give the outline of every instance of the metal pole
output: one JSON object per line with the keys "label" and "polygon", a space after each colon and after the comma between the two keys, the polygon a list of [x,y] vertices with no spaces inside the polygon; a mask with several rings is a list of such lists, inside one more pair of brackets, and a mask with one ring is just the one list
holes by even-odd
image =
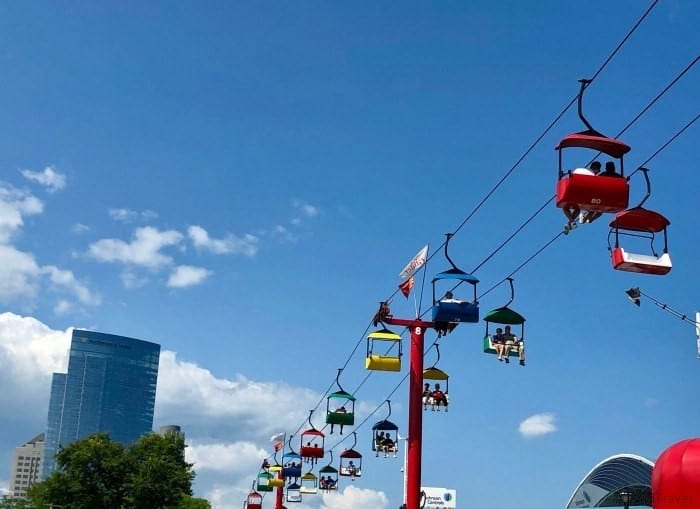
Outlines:
{"label": "metal pole", "polygon": [[404,445],[403,449],[404,453],[403,464],[401,471],[403,474],[403,508],[407,507],[406,506],[407,500],[407,462],[408,458],[407,449],[407,437],[403,437],[397,436],[398,439],[404,441]]}
{"label": "metal pole", "polygon": [[382,320],[389,324],[409,327],[411,335],[409,386],[409,424],[407,441],[406,509],[420,509],[421,496],[422,440],[422,420],[423,416],[422,405],[423,364],[424,348],[424,334],[426,329],[434,327],[434,322],[426,322],[419,319],[403,319],[390,316]]}
{"label": "metal pole", "polygon": [[422,460],[422,421],[423,415],[421,399],[422,395],[423,364],[424,348],[424,335],[425,329],[419,320],[411,329],[410,371],[409,388],[409,427],[407,441],[407,453],[408,457],[407,472],[407,509],[420,509],[420,496]]}
{"label": "metal pole", "polygon": [[[275,509],[283,509],[283,497],[284,485],[276,488],[276,500]],[[278,479],[282,479],[281,471],[278,471],[277,474]]]}

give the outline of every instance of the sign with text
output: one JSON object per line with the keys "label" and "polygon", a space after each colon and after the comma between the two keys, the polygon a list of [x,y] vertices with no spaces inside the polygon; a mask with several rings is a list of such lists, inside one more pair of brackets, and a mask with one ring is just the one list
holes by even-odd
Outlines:
{"label": "sign with text", "polygon": [[425,494],[425,502],[424,509],[456,509],[456,490],[444,488],[432,487],[421,487],[421,491]]}

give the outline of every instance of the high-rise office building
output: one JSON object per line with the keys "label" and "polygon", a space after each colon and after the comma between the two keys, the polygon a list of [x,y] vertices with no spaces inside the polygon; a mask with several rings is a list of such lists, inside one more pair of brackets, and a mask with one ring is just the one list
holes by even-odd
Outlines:
{"label": "high-rise office building", "polygon": [[121,336],[83,330],[73,330],[67,373],[54,373],[52,381],[43,458],[42,479],[46,478],[55,468],[55,455],[60,447],[98,432],[107,432],[112,440],[128,445],[152,431],[160,348],[158,344]]}
{"label": "high-rise office building", "polygon": [[39,481],[41,473],[41,461],[44,445],[44,434],[43,432],[15,449],[11,470],[9,482],[9,497],[26,498],[26,491],[30,486]]}

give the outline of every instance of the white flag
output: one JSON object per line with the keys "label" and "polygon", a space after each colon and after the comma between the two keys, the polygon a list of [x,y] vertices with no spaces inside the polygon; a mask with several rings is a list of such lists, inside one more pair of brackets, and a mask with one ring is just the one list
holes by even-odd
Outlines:
{"label": "white flag", "polygon": [[428,245],[427,245],[419,251],[400,273],[400,277],[403,279],[406,279],[410,277],[421,267],[425,264],[427,260],[428,250]]}

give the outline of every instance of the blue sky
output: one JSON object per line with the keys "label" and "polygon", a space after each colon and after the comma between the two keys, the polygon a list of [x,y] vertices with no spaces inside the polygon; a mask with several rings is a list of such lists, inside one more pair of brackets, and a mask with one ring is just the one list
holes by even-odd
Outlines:
{"label": "blue sky", "polygon": [[[0,366],[3,412],[0,418],[0,479],[8,479],[12,449],[44,429],[51,371],[63,369],[71,328],[84,328],[159,342],[163,347],[155,425],[181,424],[197,468],[196,494],[212,499],[215,509],[239,508],[262,458],[270,452],[269,435],[298,428],[347,361],[340,383],[353,393],[365,376],[363,334],[379,302],[395,292],[400,270],[422,246],[440,247],[445,232],[454,231],[578,91],[578,78],[591,77],[646,9],[648,1],[588,2],[461,2],[247,3],[239,2],[3,3],[0,7],[0,111]],[[634,285],[673,308],[692,314],[699,308],[697,262],[698,127],[696,123],[649,163],[652,193],[645,206],[667,215],[673,271],[663,278],[613,271],[607,250],[608,216],[559,239],[514,275],[516,295],[512,307],[527,317],[528,366],[503,365],[480,351],[483,325],[461,325],[441,343],[441,367],[450,374],[451,412],[425,415],[423,484],[458,489],[459,504],[496,509],[562,507],[582,476],[603,458],[622,451],[655,459],[669,444],[697,434],[698,365],[693,328],[645,300],[636,309],[623,292]],[[621,130],[698,55],[700,8],[692,0],[660,2],[585,93],[584,111],[595,128],[611,137]],[[558,139],[583,128],[572,107],[450,242],[450,255],[463,270],[472,271],[555,192]],[[695,66],[620,138],[632,146],[625,167],[635,169],[698,113],[700,76]],[[370,428],[357,429],[366,475],[334,498],[306,497],[301,508],[398,507],[402,494],[401,461],[370,458]],[[551,203],[477,273],[481,293],[502,280],[561,230],[565,216]],[[374,373],[357,393],[360,420],[382,403],[403,377],[403,373]],[[392,395],[392,421],[407,429],[406,383]],[[509,290],[501,284],[481,300],[482,314],[507,302]],[[411,317],[414,301],[397,297],[391,307],[395,314]],[[645,194],[640,174],[631,178],[631,205]],[[427,265],[428,278],[449,266],[439,253]],[[582,165],[590,154],[577,153],[569,160]],[[320,427],[325,402],[312,418]]]}

